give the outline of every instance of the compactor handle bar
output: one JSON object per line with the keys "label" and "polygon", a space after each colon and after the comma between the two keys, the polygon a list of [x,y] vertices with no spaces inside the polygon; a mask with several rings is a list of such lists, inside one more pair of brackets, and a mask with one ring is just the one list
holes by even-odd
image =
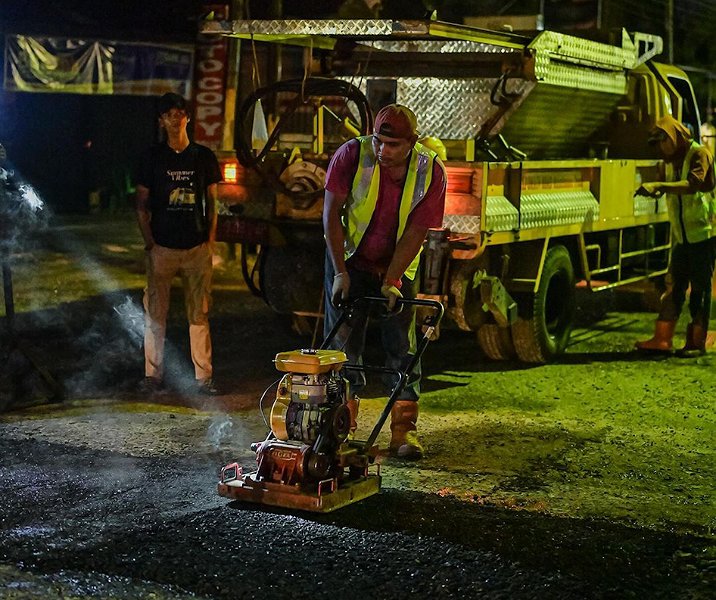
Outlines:
{"label": "compactor handle bar", "polygon": [[[403,371],[395,371],[387,368],[350,365],[344,366],[349,369],[378,371],[388,373],[396,373],[399,378],[398,383],[392,391],[385,407],[363,447],[363,451],[367,452],[372,446],[389,416],[393,406],[405,387],[409,376],[420,359],[432,337],[434,331],[443,317],[445,307],[439,302],[434,300],[420,299],[398,299],[395,305],[412,306],[424,306],[433,309],[433,313],[427,316],[422,324],[425,329],[422,337],[419,341],[415,352],[408,364]],[[347,305],[322,344],[320,349],[325,349],[335,336],[340,328],[357,307],[373,304],[387,304],[388,299],[383,297],[362,297],[354,300]]]}

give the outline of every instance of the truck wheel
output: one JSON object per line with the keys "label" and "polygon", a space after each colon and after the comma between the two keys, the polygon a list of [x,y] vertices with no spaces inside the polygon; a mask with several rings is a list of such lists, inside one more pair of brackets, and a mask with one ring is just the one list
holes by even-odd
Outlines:
{"label": "truck wheel", "polygon": [[509,328],[504,328],[492,323],[481,326],[477,333],[477,337],[480,347],[486,356],[493,360],[507,360],[515,357],[516,354],[512,339],[512,336]]}
{"label": "truck wheel", "polygon": [[512,325],[512,336],[516,352],[521,361],[533,363],[545,363],[555,356],[562,354],[566,347],[573,327],[575,314],[575,298],[576,294],[574,273],[568,250],[560,245],[548,249],[537,291],[531,299],[519,306],[521,316]]}
{"label": "truck wheel", "polygon": [[321,295],[323,288],[323,272],[324,250],[320,247],[288,245],[284,246],[274,246],[263,249],[262,261],[260,267],[260,288],[267,304],[275,311],[281,314],[290,314],[294,312],[318,312],[320,305]]}

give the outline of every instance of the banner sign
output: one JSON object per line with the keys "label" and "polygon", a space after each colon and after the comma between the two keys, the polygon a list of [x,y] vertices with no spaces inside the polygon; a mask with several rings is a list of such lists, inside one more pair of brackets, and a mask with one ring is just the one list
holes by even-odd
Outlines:
{"label": "banner sign", "polygon": [[[195,88],[194,105],[194,125],[193,136],[195,141],[217,151],[222,147],[224,114],[226,94],[227,59],[228,43],[224,36],[214,36],[198,35],[196,47]],[[223,20],[228,18],[228,5],[209,5],[204,8],[212,10],[215,19]]]}
{"label": "banner sign", "polygon": [[6,45],[4,71],[4,89],[11,91],[98,94],[157,95],[170,91],[189,97],[191,93],[194,49],[190,46],[31,36],[10,34],[6,36]]}

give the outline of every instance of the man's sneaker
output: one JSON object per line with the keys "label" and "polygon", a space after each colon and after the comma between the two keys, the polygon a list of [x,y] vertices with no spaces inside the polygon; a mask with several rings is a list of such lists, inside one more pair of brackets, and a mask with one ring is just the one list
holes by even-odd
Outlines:
{"label": "man's sneaker", "polygon": [[139,384],[138,389],[139,393],[148,396],[152,396],[161,392],[162,390],[162,382],[158,378],[152,377],[145,377]]}
{"label": "man's sneaker", "polygon": [[215,396],[220,394],[219,390],[216,386],[212,378],[197,381],[197,392],[202,395],[211,396]]}

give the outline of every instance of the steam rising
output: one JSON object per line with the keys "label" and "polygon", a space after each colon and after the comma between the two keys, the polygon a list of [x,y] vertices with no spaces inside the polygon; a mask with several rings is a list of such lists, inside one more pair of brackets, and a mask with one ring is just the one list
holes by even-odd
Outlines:
{"label": "steam rising", "polygon": [[22,199],[33,212],[36,213],[44,208],[44,203],[39,196],[33,187],[28,184],[23,184],[19,186],[19,192]]}
{"label": "steam rising", "polygon": [[144,314],[142,308],[127,295],[123,303],[113,307],[114,312],[118,315],[120,322],[129,335],[130,343],[138,349],[142,346],[144,326]]}
{"label": "steam rising", "polygon": [[18,184],[13,172],[0,167],[0,253],[4,256],[23,250],[26,246],[33,233],[40,231],[46,227],[50,215],[44,203],[32,186],[26,183]]}
{"label": "steam rising", "polygon": [[207,431],[207,438],[213,449],[218,450],[222,444],[231,440],[232,436],[232,431],[234,427],[234,423],[230,417],[226,415],[218,415],[212,419]]}
{"label": "steam rising", "polygon": [[[76,396],[96,396],[101,393],[116,397],[117,392],[134,391],[143,371],[144,312],[140,299],[116,290],[117,283],[111,271],[90,253],[82,240],[72,235],[55,235],[52,229],[46,235],[36,236],[46,230],[52,213],[29,183],[16,183],[13,172],[0,167],[0,259],[9,260],[25,252],[31,242],[48,242],[61,248],[82,271],[85,278],[89,279],[91,297],[86,301],[79,298],[52,308],[31,311],[32,325],[50,329],[50,346],[55,340],[68,339],[72,341],[64,350],[66,358],[75,357],[70,374],[65,374],[62,382],[68,394]],[[227,414],[213,416],[207,427],[206,441],[215,450],[225,448],[239,437],[242,448],[253,439],[241,422],[234,422]],[[166,379],[182,388],[193,390],[194,378],[193,368],[186,356],[167,339],[165,347],[165,361]],[[33,254],[26,254],[23,259],[26,263],[39,259]],[[97,296],[101,296],[102,303],[96,304]]]}
{"label": "steam rising", "polygon": [[[116,391],[133,389],[137,383],[136,367],[142,356],[143,322],[143,312],[139,305],[129,296],[124,296],[122,300],[112,306],[111,312],[101,310],[96,312],[77,335],[75,345],[80,349],[81,355],[72,374],[65,383],[71,393],[83,395],[94,395],[103,390],[110,394]],[[106,301],[112,304],[113,298],[107,296]]]}

